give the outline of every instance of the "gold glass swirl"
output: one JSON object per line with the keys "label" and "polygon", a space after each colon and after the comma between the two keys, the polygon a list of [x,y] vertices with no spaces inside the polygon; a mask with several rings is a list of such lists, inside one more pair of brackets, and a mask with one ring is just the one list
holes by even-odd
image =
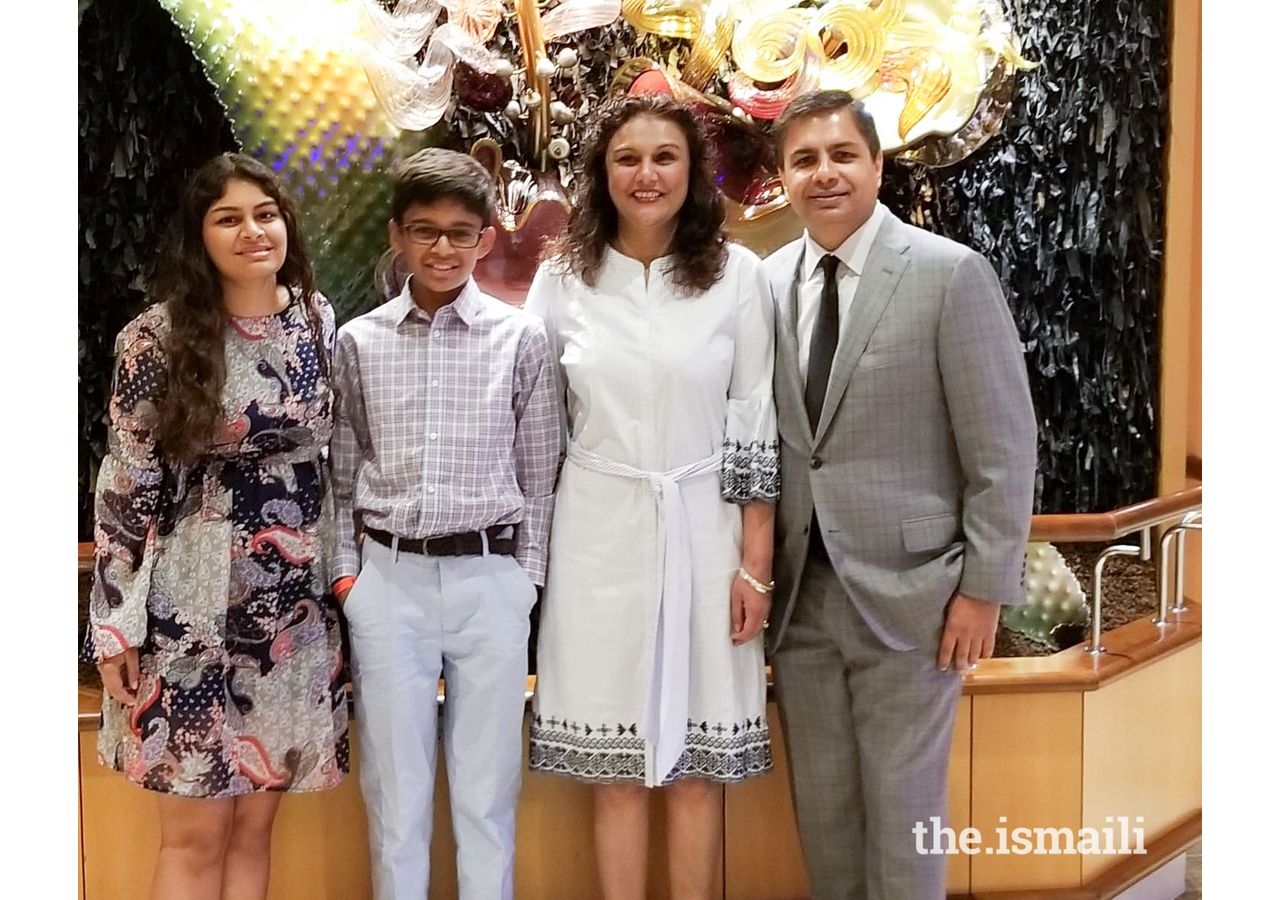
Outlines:
{"label": "gold glass swirl", "polygon": [[821,63],[820,87],[846,90],[860,98],[865,97],[878,87],[877,75],[885,48],[885,32],[877,23],[878,16],[851,3],[837,2],[821,7],[811,20],[810,31],[813,45],[819,48]]}
{"label": "gold glass swirl", "polygon": [[622,0],[622,17],[634,27],[661,36],[689,40],[696,37],[703,17],[704,7],[708,4],[703,0]]}
{"label": "gold glass swirl", "polygon": [[734,34],[731,46],[734,61],[739,72],[751,80],[764,83],[782,82],[796,74],[804,62],[809,40],[807,26],[811,10],[790,8],[769,11],[743,19]]}
{"label": "gold glass swirl", "polygon": [[854,5],[865,9],[871,24],[875,27],[887,32],[897,27],[906,15],[906,0],[881,0],[873,5],[872,2],[854,3],[850,0],[849,5]]}
{"label": "gold glass swirl", "polygon": [[689,56],[681,73],[681,80],[701,92],[715,74],[730,47],[736,25],[734,10],[738,4],[737,0],[711,0],[702,16],[698,32],[689,51]]}
{"label": "gold glass swirl", "polygon": [[914,47],[904,51],[892,51],[886,53],[885,64],[886,76],[885,87],[893,91],[904,91],[906,95],[904,105],[898,121],[898,135],[905,137],[929,113],[948,92],[951,86],[951,71],[940,54],[924,48]]}

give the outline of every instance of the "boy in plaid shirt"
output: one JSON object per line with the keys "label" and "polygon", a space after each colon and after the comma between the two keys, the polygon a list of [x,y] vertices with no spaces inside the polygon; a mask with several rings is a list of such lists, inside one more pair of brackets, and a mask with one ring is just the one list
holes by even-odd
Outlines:
{"label": "boy in plaid shirt", "polygon": [[457,853],[460,898],[478,900],[513,897],[515,810],[521,778],[529,614],[544,578],[555,479],[564,449],[548,341],[540,319],[481,292],[471,274],[494,244],[492,181],[483,166],[465,154],[434,148],[414,154],[393,169],[390,241],[410,276],[399,295],[339,330],[333,377],[339,395],[332,448],[334,495],[339,506],[334,588],[349,624],[363,795],[368,815],[376,900],[422,900],[428,889],[435,769],[438,678],[446,680],[443,736]]}

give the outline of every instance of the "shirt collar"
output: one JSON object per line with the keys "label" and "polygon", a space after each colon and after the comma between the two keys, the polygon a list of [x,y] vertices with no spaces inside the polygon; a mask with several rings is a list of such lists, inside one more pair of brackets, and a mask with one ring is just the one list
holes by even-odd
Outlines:
{"label": "shirt collar", "polygon": [[860,276],[865,266],[866,259],[886,213],[886,207],[877,201],[869,218],[857,229],[834,251],[828,251],[821,247],[811,236],[806,229],[804,237],[805,245],[803,272],[805,282],[813,277],[823,257],[831,252],[856,275]]}
{"label": "shirt collar", "polygon": [[[466,326],[471,327],[483,312],[483,304],[480,291],[473,278],[469,278],[457,298],[438,312],[442,312],[451,308]],[[412,297],[410,286],[411,274],[406,280],[401,292],[391,303],[394,320],[397,325],[403,323],[408,316],[416,310],[425,320],[430,321],[432,317],[418,307]]]}

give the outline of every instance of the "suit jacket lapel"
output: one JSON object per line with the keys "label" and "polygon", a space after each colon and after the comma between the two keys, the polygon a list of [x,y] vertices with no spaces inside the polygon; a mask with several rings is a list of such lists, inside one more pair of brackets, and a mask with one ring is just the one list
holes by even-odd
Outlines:
{"label": "suit jacket lapel", "polygon": [[[778,347],[776,365],[784,388],[789,395],[785,398],[778,398],[778,403],[785,402],[803,408],[804,402],[804,390],[799,371],[797,325],[798,304],[797,300],[798,284],[798,270],[803,254],[803,240],[793,243],[797,249],[792,259],[785,259],[773,272],[773,286],[779,304],[777,318]],[[805,420],[805,428],[808,432],[807,416],[799,417]]]}
{"label": "suit jacket lapel", "polygon": [[851,306],[848,320],[842,327],[825,398],[814,441],[820,440],[827,430],[859,360],[863,354],[907,266],[909,242],[899,220],[890,214],[885,217],[868,254]]}

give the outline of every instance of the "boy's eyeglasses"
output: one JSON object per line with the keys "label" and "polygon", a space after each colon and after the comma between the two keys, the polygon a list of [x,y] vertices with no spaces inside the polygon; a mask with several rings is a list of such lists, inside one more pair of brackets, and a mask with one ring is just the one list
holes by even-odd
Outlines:
{"label": "boy's eyeglasses", "polygon": [[401,227],[411,242],[424,246],[434,246],[442,236],[447,237],[450,245],[458,249],[469,249],[477,246],[483,231],[476,229],[464,228],[441,229],[421,223],[412,223]]}

